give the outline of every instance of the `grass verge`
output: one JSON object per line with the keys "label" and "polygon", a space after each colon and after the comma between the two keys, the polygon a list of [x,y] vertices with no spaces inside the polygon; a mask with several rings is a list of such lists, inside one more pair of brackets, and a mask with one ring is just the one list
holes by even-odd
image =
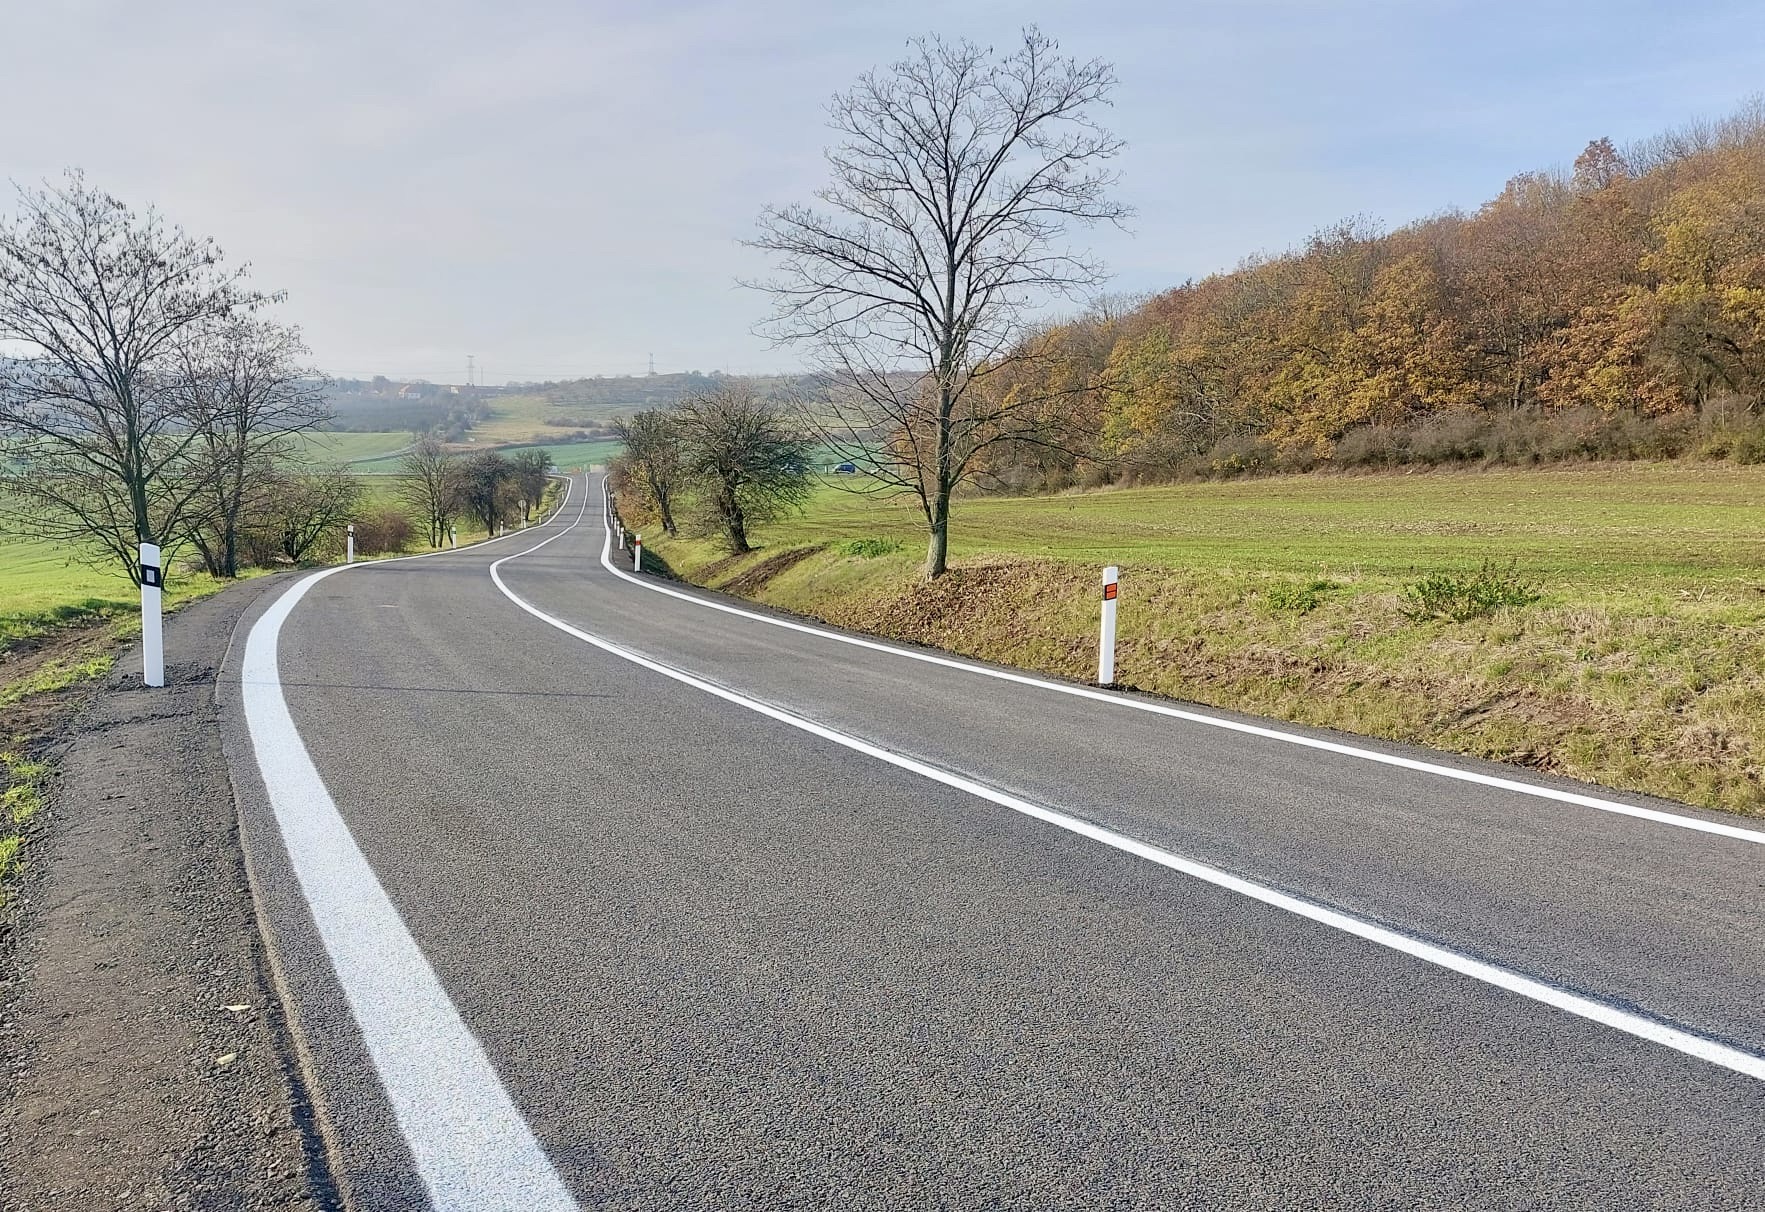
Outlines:
{"label": "grass verge", "polygon": [[962,500],[955,512],[952,573],[929,584],[918,578],[919,519],[912,509],[821,487],[803,514],[760,530],[761,549],[732,559],[708,539],[663,539],[652,521],[625,514],[676,575],[839,625],[1066,677],[1094,677],[1099,566],[1122,566],[1117,675],[1122,684],[1188,701],[1464,753],[1730,811],[1765,814],[1765,467],[1631,465],[1538,471],[1312,476],[1033,498]]}
{"label": "grass verge", "polygon": [[43,805],[43,785],[50,773],[47,764],[27,758],[16,752],[0,751],[0,908],[4,907],[8,898],[8,888],[20,863],[20,852],[26,830]]}

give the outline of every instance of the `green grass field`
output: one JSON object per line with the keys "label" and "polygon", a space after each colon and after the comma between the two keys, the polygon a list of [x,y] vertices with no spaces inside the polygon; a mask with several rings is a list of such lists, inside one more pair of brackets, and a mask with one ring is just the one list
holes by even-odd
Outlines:
{"label": "green grass field", "polygon": [[[622,445],[615,441],[580,442],[574,443],[543,441],[496,446],[506,454],[528,447],[543,448],[551,454],[556,465],[562,468],[585,467],[597,463],[604,463],[620,451]],[[401,470],[402,453],[396,453],[377,458],[360,460],[351,464],[351,470],[365,475],[394,475]],[[481,441],[458,448],[468,456],[475,447],[489,448],[490,444]]]}
{"label": "green grass field", "polygon": [[414,440],[409,432],[349,432],[311,431],[296,436],[295,453],[299,461],[319,463],[359,463],[375,460],[394,461]]}
{"label": "green grass field", "polygon": [[[139,591],[119,567],[70,560],[64,547],[37,541],[13,538],[0,540],[0,654],[18,640],[46,633],[61,626],[91,622],[115,616],[131,628],[133,612],[139,608]],[[166,577],[166,603],[172,605],[216,591],[223,584],[201,573],[191,572],[175,559]]]}
{"label": "green grass field", "polygon": [[[604,424],[616,413],[630,411],[626,408],[551,403],[540,396],[512,394],[490,397],[490,416],[473,427],[472,435],[480,444],[530,444],[549,445],[551,439],[571,432],[581,423]],[[547,425],[548,421],[573,421],[571,426]]]}
{"label": "green grass field", "polygon": [[[952,574],[928,585],[916,576],[926,539],[916,506],[840,492],[841,479],[823,481],[802,514],[756,529],[757,553],[732,560],[709,539],[661,540],[652,519],[641,519],[648,547],[682,575],[845,625],[1082,679],[1094,676],[1097,582],[1104,563],[1122,567],[1119,676],[1124,683],[1183,699],[1464,752],[1729,809],[1765,813],[1765,466],[1632,464],[1547,470],[1289,477],[1020,499],[964,498],[952,510]],[[1461,622],[1407,617],[1405,588],[1428,573],[1466,574],[1489,559],[1536,585],[1541,600]]]}
{"label": "green grass field", "polygon": [[[1298,476],[1032,498],[970,498],[954,505],[950,548],[956,558],[1000,554],[1086,562],[1270,572],[1403,574],[1415,569],[1475,564],[1485,557],[1514,558],[1537,575],[1630,590],[1640,578],[1661,588],[1765,585],[1765,467],[1636,464],[1542,471],[1445,472],[1367,476]],[[916,503],[841,491],[842,477],[824,478],[806,511],[762,531],[768,544],[785,545],[875,536],[900,540],[918,556],[924,544],[924,524]]]}
{"label": "green grass field", "polygon": [[[595,464],[603,464],[621,452],[623,445],[616,440],[570,443],[558,443],[541,441],[525,445],[545,449],[552,457],[555,466],[566,469],[577,467],[585,468]],[[522,449],[522,445],[502,448],[507,452]]]}

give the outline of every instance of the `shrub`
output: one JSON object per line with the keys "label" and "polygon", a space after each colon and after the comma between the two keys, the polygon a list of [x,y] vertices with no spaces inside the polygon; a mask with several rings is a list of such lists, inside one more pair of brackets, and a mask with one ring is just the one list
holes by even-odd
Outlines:
{"label": "shrub", "polygon": [[863,559],[872,559],[895,554],[904,550],[903,544],[897,540],[877,538],[865,538],[847,541],[839,545],[838,552],[845,556]]}
{"label": "shrub", "polygon": [[1432,465],[1483,460],[1490,445],[1488,427],[1481,417],[1465,414],[1450,414],[1426,421],[1415,427],[1410,436],[1410,451],[1414,461]]}
{"label": "shrub", "polygon": [[1419,622],[1439,617],[1459,622],[1494,613],[1497,609],[1522,607],[1539,601],[1543,596],[1539,584],[1519,575],[1512,560],[1505,567],[1487,558],[1475,574],[1432,573],[1406,585],[1398,607],[1406,619]]}
{"label": "shrub", "polygon": [[1283,583],[1270,587],[1265,594],[1265,601],[1270,610],[1283,612],[1307,613],[1321,604],[1327,594],[1343,587],[1338,583],[1325,579],[1317,579],[1307,584]]}
{"label": "shrub", "polygon": [[1750,432],[1741,432],[1735,435],[1729,450],[1729,458],[1736,463],[1746,465],[1756,465],[1765,462],[1765,430],[1754,430]]}
{"label": "shrub", "polygon": [[1343,468],[1394,466],[1408,461],[1407,436],[1400,428],[1377,425],[1359,425],[1346,431],[1336,445],[1331,461]]}
{"label": "shrub", "polygon": [[358,555],[370,556],[404,551],[414,534],[414,527],[408,516],[395,507],[385,506],[367,513],[355,522],[356,551]]}
{"label": "shrub", "polygon": [[1276,463],[1275,447],[1264,437],[1251,435],[1224,438],[1213,446],[1205,457],[1207,472],[1215,477],[1224,478],[1273,470]]}

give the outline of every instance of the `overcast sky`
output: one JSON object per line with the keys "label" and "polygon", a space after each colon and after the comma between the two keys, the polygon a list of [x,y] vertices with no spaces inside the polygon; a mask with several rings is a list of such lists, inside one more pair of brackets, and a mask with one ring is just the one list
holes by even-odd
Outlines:
{"label": "overcast sky", "polygon": [[823,178],[824,102],[864,69],[897,59],[908,36],[931,32],[1005,45],[1031,20],[1077,55],[1113,60],[1122,79],[1111,123],[1128,142],[1120,195],[1139,211],[1129,230],[1091,237],[1126,291],[1157,290],[1293,244],[1327,221],[1362,213],[1391,226],[1450,206],[1475,207],[1517,171],[1567,164],[1589,139],[1606,134],[1621,144],[1696,117],[1720,116],[1765,87],[1765,6],[1760,0],[1556,3],[1551,0],[1085,0],[1081,1],[759,0],[725,3],[440,0],[279,3],[12,1],[5,5],[6,63],[0,75],[4,175],[27,184],[79,165],[93,183],[219,240],[231,257],[251,262],[260,285],[289,291],[285,309],[331,374],[462,380],[470,353],[492,381],[641,372],[653,353],[658,369],[753,371],[796,364],[751,333],[764,301],[734,285],[766,265],[741,245],[763,204],[805,199]]}

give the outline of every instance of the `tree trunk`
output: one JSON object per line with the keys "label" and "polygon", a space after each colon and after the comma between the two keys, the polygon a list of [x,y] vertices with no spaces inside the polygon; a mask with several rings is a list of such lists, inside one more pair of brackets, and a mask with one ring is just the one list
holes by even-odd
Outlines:
{"label": "tree trunk", "polygon": [[719,504],[719,511],[724,519],[727,540],[732,554],[744,554],[751,550],[745,531],[745,519],[734,487],[725,485]]}
{"label": "tree trunk", "polygon": [[930,580],[942,575],[947,569],[947,556],[950,492],[949,487],[940,487],[932,495],[926,506],[929,537],[927,558],[923,570],[926,579]]}
{"label": "tree trunk", "polygon": [[954,477],[951,423],[954,404],[953,394],[946,384],[941,391],[935,454],[935,483],[926,510],[929,532],[928,554],[924,570],[925,579],[931,580],[943,575],[947,568],[947,545],[949,508]]}
{"label": "tree trunk", "polygon": [[238,578],[238,549],[236,516],[229,516],[226,522],[223,540],[222,559],[223,575],[227,578]]}
{"label": "tree trunk", "polygon": [[223,509],[223,532],[221,538],[221,559],[224,577],[235,579],[238,575],[238,520],[241,509],[243,488],[241,483],[235,487],[232,499]]}
{"label": "tree trunk", "polygon": [[660,485],[655,477],[649,477],[648,482],[652,496],[656,502],[665,534],[675,536],[677,532],[671,509],[671,492]]}
{"label": "tree trunk", "polygon": [[945,500],[942,516],[930,523],[930,528],[927,559],[924,568],[924,574],[928,580],[943,575],[947,568],[948,511]]}

